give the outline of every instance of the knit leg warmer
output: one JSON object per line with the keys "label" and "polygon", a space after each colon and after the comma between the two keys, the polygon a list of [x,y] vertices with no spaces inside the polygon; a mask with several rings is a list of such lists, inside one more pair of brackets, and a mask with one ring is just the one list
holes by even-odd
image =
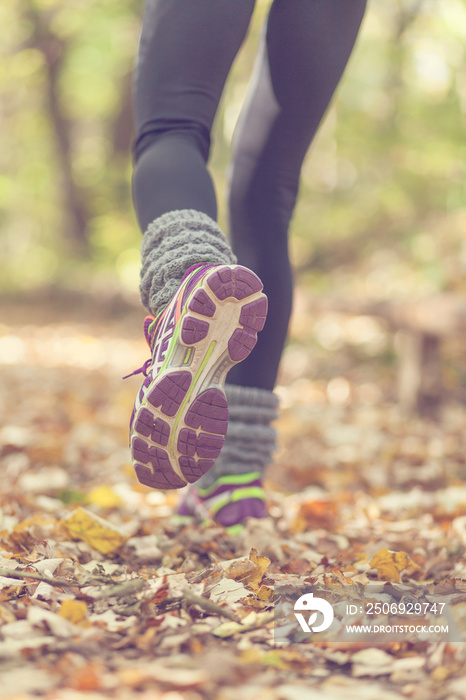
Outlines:
{"label": "knit leg warmer", "polygon": [[224,264],[235,264],[237,260],[230,247],[225,236],[215,221],[202,212],[187,209],[169,212],[155,219],[148,227],[144,235],[141,251],[142,264],[140,284],[141,301],[148,311],[155,315],[168,304],[175,293],[187,269],[193,265],[205,262]]}
{"label": "knit leg warmer", "polygon": [[216,480],[222,476],[241,474],[258,471],[263,474],[270,463],[276,447],[276,430],[270,425],[278,416],[278,397],[273,392],[268,390],[227,384],[225,390],[229,406],[229,423],[225,442],[220,455],[212,467],[195,485],[203,489],[208,488]]}

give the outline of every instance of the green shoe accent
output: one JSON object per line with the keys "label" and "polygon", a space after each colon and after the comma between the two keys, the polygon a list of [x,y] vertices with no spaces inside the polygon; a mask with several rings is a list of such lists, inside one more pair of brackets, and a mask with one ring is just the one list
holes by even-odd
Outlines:
{"label": "green shoe accent", "polygon": [[204,489],[197,487],[199,495],[204,498],[207,497],[221,486],[227,484],[225,485],[241,486],[261,478],[262,476],[261,472],[257,471],[258,472],[249,472],[244,474],[230,475],[220,477],[210,486]]}
{"label": "green shoe accent", "polygon": [[192,524],[194,517],[194,515],[182,515],[175,513],[172,517],[174,522],[181,525],[185,524],[188,525]]}
{"label": "green shoe accent", "polygon": [[261,487],[255,486],[256,487],[242,488],[226,494],[225,497],[211,505],[208,507],[213,516],[222,508],[229,503],[236,502],[248,498],[256,498],[265,501],[265,495],[264,491]]}
{"label": "green shoe accent", "polygon": [[[184,495],[179,508],[180,514],[188,515],[192,513],[201,521],[207,518],[212,522],[222,525],[229,534],[235,535],[240,533],[244,526],[244,521],[248,518],[263,518],[267,516],[266,499],[259,472],[252,472],[245,474],[232,474],[219,477],[211,487],[202,491],[197,488],[190,488]],[[209,494],[206,498],[205,494]]]}
{"label": "green shoe accent", "polygon": [[239,523],[226,528],[225,528],[227,533],[232,536],[235,536],[241,534],[244,530],[244,525],[240,523]]}

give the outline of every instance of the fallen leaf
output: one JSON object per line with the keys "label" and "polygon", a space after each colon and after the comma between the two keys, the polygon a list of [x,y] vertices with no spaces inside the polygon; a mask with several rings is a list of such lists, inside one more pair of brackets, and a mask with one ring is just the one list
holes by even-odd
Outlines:
{"label": "fallen leaf", "polygon": [[218,603],[224,602],[230,604],[237,602],[247,595],[247,591],[242,583],[230,578],[226,578],[213,585],[210,591],[210,598],[213,602]]}
{"label": "fallen leaf", "polygon": [[74,624],[81,625],[88,622],[87,621],[88,610],[87,605],[84,601],[79,601],[72,599],[63,601],[58,613],[62,617],[68,620]]}
{"label": "fallen leaf", "polygon": [[295,574],[302,575],[310,572],[315,566],[315,565],[310,562],[306,559],[302,557],[296,557],[291,559],[287,562],[280,568],[283,573]]}
{"label": "fallen leaf", "polygon": [[206,670],[198,668],[188,668],[168,667],[159,663],[152,662],[140,667],[129,669],[124,669],[118,672],[118,678],[122,684],[135,688],[139,688],[150,682],[160,682],[175,687],[186,688],[202,686],[209,681],[209,674]]}
{"label": "fallen leaf", "polygon": [[122,499],[114,490],[111,485],[106,485],[104,484],[93,488],[88,494],[86,499],[87,503],[97,505],[103,508],[116,508],[122,506]]}
{"label": "fallen leaf", "polygon": [[267,557],[261,556],[257,553],[257,549],[252,548],[248,559],[245,559],[235,562],[228,567],[225,572],[225,576],[247,584],[251,589],[258,589],[263,576],[265,572],[270,565],[271,561]]}
{"label": "fallen leaf", "polygon": [[366,665],[374,666],[391,665],[395,658],[383,650],[375,647],[368,647],[354,653],[351,658],[351,661]]}
{"label": "fallen leaf", "polygon": [[240,632],[245,632],[254,629],[264,627],[274,620],[274,614],[269,612],[258,612],[252,611],[239,623],[231,621],[223,623],[212,631],[214,635],[222,638],[226,638]]}
{"label": "fallen leaf", "polygon": [[411,566],[418,568],[418,566],[411,560],[406,552],[401,551],[399,552],[391,551],[385,548],[383,548],[374,555],[370,561],[370,567],[377,569],[379,579],[399,582],[400,578],[400,572]]}
{"label": "fallen leaf", "polygon": [[86,663],[85,665],[76,669],[71,675],[68,680],[69,686],[77,690],[86,691],[98,690],[101,686],[101,681],[102,669],[94,664],[92,663]]}
{"label": "fallen leaf", "polygon": [[308,502],[301,503],[295,523],[296,530],[300,531],[318,528],[327,528],[330,530],[337,513],[336,505],[330,501],[322,501],[316,500]]}
{"label": "fallen leaf", "polygon": [[353,664],[352,669],[352,676],[356,677],[371,676],[371,677],[390,674],[393,670],[394,661],[394,657],[379,648],[368,647],[352,655],[351,660]]}
{"label": "fallen leaf", "polygon": [[256,594],[260,601],[269,601],[273,600],[274,593],[273,589],[265,585],[261,585],[258,590]]}
{"label": "fallen leaf", "polygon": [[74,636],[77,632],[77,628],[68,620],[65,619],[59,615],[48,610],[33,606],[28,608],[27,619],[28,623],[36,627],[41,627],[45,624],[56,637],[61,637],[65,638]]}
{"label": "fallen leaf", "polygon": [[126,542],[127,538],[120,532],[116,526],[82,507],[78,507],[65,519],[61,521],[71,538],[83,541],[103,554],[110,554],[115,552]]}

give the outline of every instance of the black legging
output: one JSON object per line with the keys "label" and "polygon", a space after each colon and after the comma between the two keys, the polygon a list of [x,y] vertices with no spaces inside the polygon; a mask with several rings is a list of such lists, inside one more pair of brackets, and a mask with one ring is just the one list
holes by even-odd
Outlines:
{"label": "black legging", "polygon": [[[254,270],[262,279],[269,302],[268,320],[255,348],[248,358],[230,371],[228,381],[239,385],[273,389],[287,332],[292,303],[292,275],[288,255],[288,228],[296,200],[302,162],[342,74],[353,47],[365,9],[366,0],[274,0],[262,36],[249,94],[235,134],[229,194],[230,240],[239,262]],[[154,219],[171,210],[195,209],[217,219],[216,193],[206,166],[209,153],[211,128],[227,75],[246,34],[254,6],[254,0],[146,0],[135,85],[136,134],[133,191],[135,206],[142,231]]]}

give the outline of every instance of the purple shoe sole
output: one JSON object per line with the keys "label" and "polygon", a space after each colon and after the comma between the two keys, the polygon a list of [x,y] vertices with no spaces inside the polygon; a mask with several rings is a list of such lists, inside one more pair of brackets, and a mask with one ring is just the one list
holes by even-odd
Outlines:
{"label": "purple shoe sole", "polygon": [[262,500],[253,498],[247,498],[239,501],[227,504],[216,513],[215,517],[215,521],[224,527],[230,527],[241,523],[248,518],[254,518],[258,519],[268,517],[267,509],[265,504]]}
{"label": "purple shoe sole", "polygon": [[136,412],[132,428],[131,451],[136,473],[140,482],[150,487],[160,489],[176,489],[195,482],[212,467],[223,446],[228,425],[228,406],[224,391],[225,376],[231,367],[247,357],[257,342],[257,333],[264,327],[267,311],[267,298],[262,292],[262,283],[253,272],[240,266],[222,266],[212,269],[203,279],[201,285],[194,289],[185,301],[186,312],[179,320],[180,330],[174,337],[166,354],[169,360],[147,389],[146,397]]}

